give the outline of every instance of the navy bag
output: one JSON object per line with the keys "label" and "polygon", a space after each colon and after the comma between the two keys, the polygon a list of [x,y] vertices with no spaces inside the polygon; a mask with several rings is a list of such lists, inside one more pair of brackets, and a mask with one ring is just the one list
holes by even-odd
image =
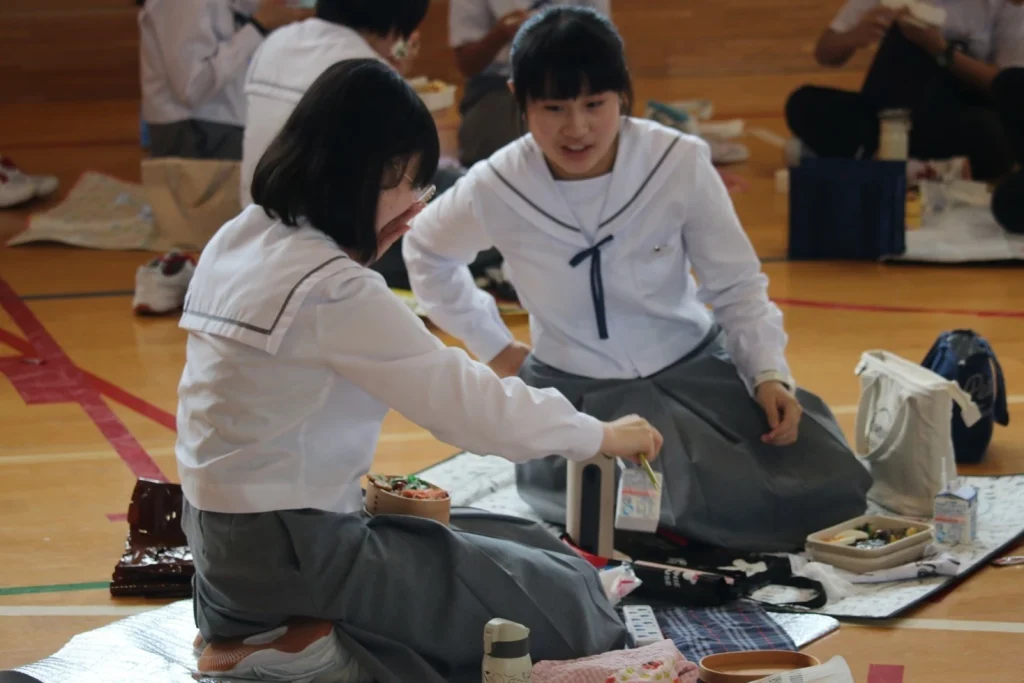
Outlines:
{"label": "navy bag", "polygon": [[876,260],[905,253],[906,177],[906,164],[902,162],[865,160],[825,157],[807,157],[796,167],[790,169],[790,215],[788,256],[792,260],[826,259],[835,260]]}
{"label": "navy bag", "polygon": [[927,354],[922,365],[943,377],[956,383],[969,395],[981,414],[981,419],[971,427],[967,427],[961,417],[961,409],[954,405],[952,429],[955,457],[958,463],[976,464],[983,459],[993,434],[994,424],[1005,426],[1009,423],[1005,385],[1001,368],[995,353],[985,339],[971,330],[955,330],[942,333]]}

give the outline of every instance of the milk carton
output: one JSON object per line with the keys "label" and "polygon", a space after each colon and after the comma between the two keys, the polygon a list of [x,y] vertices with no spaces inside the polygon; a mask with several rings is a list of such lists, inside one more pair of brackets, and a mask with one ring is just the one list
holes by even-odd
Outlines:
{"label": "milk carton", "polygon": [[978,493],[977,489],[958,480],[954,480],[934,498],[934,515],[935,537],[938,543],[949,545],[956,545],[960,543],[969,543],[975,540],[977,535],[977,521]]}

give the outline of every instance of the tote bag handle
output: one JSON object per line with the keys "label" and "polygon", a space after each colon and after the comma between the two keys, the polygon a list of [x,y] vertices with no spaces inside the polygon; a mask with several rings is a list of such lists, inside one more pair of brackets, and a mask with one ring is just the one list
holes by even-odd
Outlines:
{"label": "tote bag handle", "polygon": [[906,426],[909,400],[902,400],[893,421],[891,429],[882,442],[872,449],[868,441],[869,413],[873,408],[881,389],[881,383],[876,377],[861,394],[857,412],[855,432],[855,446],[857,456],[870,462],[883,459],[903,436]]}

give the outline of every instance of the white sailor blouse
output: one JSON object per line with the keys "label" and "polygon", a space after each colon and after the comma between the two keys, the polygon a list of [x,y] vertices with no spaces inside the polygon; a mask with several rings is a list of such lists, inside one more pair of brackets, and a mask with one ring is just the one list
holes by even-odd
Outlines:
{"label": "white sailor blouse", "polygon": [[741,225],[705,142],[648,120],[623,117],[618,151],[599,213],[591,204],[575,206],[567,198],[573,182],[555,181],[538,146],[528,134],[473,167],[468,174],[417,217],[402,246],[413,291],[433,323],[463,341],[476,356],[488,362],[513,339],[490,295],[475,286],[466,266],[479,251],[494,246],[503,254],[508,274],[530,316],[532,343],[537,359],[561,371],[593,378],[630,378],[650,376],[672,364],[699,345],[717,320],[726,333],[726,347],[749,390],[765,372],[791,378],[784,352],[787,341],[780,310],[767,297],[768,280]]}

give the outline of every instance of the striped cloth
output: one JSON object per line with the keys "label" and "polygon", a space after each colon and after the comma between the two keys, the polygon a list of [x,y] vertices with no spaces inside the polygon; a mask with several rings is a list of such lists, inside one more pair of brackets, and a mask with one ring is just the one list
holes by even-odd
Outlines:
{"label": "striped cloth", "polygon": [[795,643],[779,624],[772,620],[759,604],[747,601],[737,601],[719,607],[701,608],[691,608],[665,604],[652,606],[659,625],[665,637],[671,639],[679,650],[689,661],[698,662],[705,656],[726,652],[757,650],[797,650]]}

